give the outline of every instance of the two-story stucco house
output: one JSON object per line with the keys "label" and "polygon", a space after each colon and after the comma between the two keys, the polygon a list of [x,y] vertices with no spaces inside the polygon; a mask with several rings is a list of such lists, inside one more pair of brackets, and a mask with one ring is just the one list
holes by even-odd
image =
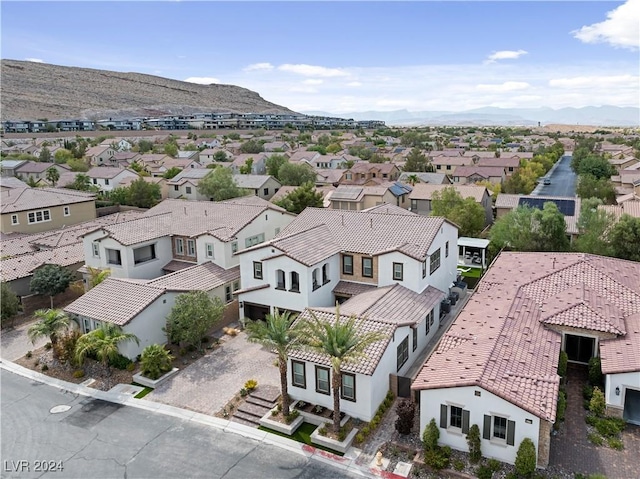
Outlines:
{"label": "two-story stucco house", "polygon": [[90,148],[86,151],[84,156],[89,159],[90,163],[96,166],[102,166],[106,164],[110,164],[109,160],[116,154],[119,150],[115,148],[110,144],[108,145],[100,145]]}
{"label": "two-story stucco house", "polygon": [[408,196],[411,203],[411,211],[418,214],[425,215],[431,214],[432,208],[431,203],[434,192],[442,193],[445,188],[453,188],[464,198],[471,197],[484,208],[485,214],[485,225],[493,223],[493,213],[491,197],[486,187],[477,185],[443,185],[419,183],[413,186],[413,189]]}
{"label": "two-story stucco house", "polygon": [[395,205],[408,210],[410,204],[409,197],[412,187],[408,185],[397,182],[368,186],[346,185],[339,185],[332,194],[330,198],[330,205],[331,209],[352,210],[361,211],[377,205],[386,204]]}
{"label": "two-story stucco house", "polygon": [[115,167],[93,167],[86,173],[91,180],[92,184],[104,192],[109,192],[120,186],[121,182],[126,178],[131,178],[136,179],[140,177],[137,172],[127,169]]}
{"label": "two-story stucco house", "polygon": [[48,169],[53,168],[57,170],[60,175],[70,171],[69,166],[54,163],[26,161],[15,170],[15,175],[24,181],[31,179],[37,182],[37,181],[46,179]]}

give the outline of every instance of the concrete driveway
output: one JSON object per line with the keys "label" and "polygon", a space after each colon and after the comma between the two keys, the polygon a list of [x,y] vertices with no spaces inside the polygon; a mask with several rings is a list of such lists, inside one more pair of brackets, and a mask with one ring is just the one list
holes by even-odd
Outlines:
{"label": "concrete driveway", "polygon": [[24,356],[28,351],[32,351],[46,344],[50,340],[47,338],[40,338],[33,344],[28,338],[27,331],[31,325],[35,323],[35,319],[30,321],[21,323],[12,328],[3,329],[0,334],[0,357],[10,361],[14,361]]}
{"label": "concrete driveway", "polygon": [[280,388],[278,368],[274,365],[275,355],[259,345],[248,342],[246,334],[242,332],[237,336],[229,339],[216,349],[201,359],[193,363],[144,398],[147,399],[211,415],[221,410],[244,385],[248,379],[256,379],[259,385],[270,385]]}

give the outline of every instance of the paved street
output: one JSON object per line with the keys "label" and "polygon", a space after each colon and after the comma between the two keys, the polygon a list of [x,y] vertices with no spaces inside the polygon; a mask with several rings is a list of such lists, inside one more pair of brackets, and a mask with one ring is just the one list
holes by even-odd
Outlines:
{"label": "paved street", "polygon": [[[157,478],[198,477],[214,478],[265,479],[358,477],[310,458],[250,439],[182,419],[68,393],[6,371],[1,369],[1,434],[2,478],[32,478],[41,477],[64,478]],[[69,410],[57,413],[51,412],[54,406],[70,406]],[[42,474],[48,466],[52,471]]]}
{"label": "paved street", "polygon": [[575,196],[577,176],[571,168],[571,156],[563,156],[558,165],[551,175],[551,185],[542,185],[538,190],[537,196],[558,196],[571,197]]}

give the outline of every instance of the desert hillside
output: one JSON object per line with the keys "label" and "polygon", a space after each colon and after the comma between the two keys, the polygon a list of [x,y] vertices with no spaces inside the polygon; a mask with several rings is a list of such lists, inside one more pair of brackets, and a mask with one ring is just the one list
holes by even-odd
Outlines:
{"label": "desert hillside", "polygon": [[1,60],[1,120],[66,119],[91,119],[118,118],[172,114],[189,114],[207,111],[225,111],[243,113],[292,113],[289,109],[266,101],[256,92],[233,85],[202,85],[137,73],[126,73],[12,60]]}

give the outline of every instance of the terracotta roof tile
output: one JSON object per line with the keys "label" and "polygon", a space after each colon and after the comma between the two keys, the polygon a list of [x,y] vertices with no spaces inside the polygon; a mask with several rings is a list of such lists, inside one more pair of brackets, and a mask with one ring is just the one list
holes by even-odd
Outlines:
{"label": "terracotta roof tile", "polygon": [[18,212],[63,205],[95,201],[95,195],[86,193],[50,188],[15,188],[4,190],[0,192],[2,205],[1,210],[2,214]]}
{"label": "terracotta roof tile", "polygon": [[372,284],[368,284],[358,283],[347,281],[339,281],[337,285],[333,288],[333,293],[346,296],[354,296],[361,293],[377,288],[377,286]]}
{"label": "terracotta roof tile", "polygon": [[209,262],[182,269],[149,281],[145,284],[175,291],[210,291],[229,282],[240,280],[240,271],[239,266],[234,267],[227,270],[211,262]]}
{"label": "terracotta roof tile", "polygon": [[84,262],[84,251],[81,243],[76,243],[71,245],[49,250],[44,250],[5,259],[0,262],[0,276],[3,281],[12,281],[21,278],[27,277],[32,275],[35,269],[46,264],[55,264],[65,267]]}

